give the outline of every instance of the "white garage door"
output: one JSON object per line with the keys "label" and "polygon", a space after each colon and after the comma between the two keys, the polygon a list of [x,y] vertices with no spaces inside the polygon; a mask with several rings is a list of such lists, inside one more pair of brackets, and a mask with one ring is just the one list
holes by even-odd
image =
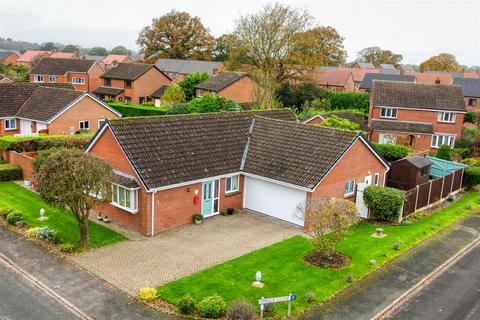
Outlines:
{"label": "white garage door", "polygon": [[298,217],[297,208],[298,205],[306,200],[306,192],[277,184],[250,177],[245,177],[244,203],[244,207],[248,209],[302,226],[303,226],[303,220]]}

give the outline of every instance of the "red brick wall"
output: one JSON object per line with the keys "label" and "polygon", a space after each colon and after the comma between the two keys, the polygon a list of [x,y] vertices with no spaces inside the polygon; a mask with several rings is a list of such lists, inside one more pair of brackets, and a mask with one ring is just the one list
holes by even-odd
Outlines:
{"label": "red brick wall", "polygon": [[48,127],[49,134],[70,134],[70,128],[73,127],[75,132],[80,130],[80,121],[87,120],[89,121],[90,131],[95,132],[99,129],[98,120],[103,119],[118,118],[118,115],[109,110],[90,97],[86,96],[85,97],[53,121]]}
{"label": "red brick wall", "polygon": [[[343,199],[344,197],[344,187],[346,182],[355,178],[356,183],[363,182],[366,176],[372,175],[372,185],[374,182],[374,173],[380,173],[379,185],[384,185],[384,176],[387,169],[375,155],[368,148],[363,141],[359,140],[358,139],[350,149],[317,187],[314,192],[307,193],[307,200],[317,199],[324,197],[333,197]],[[350,197],[354,201],[354,195]]]}
{"label": "red brick wall", "polygon": [[[415,152],[428,152],[430,149],[432,139],[431,135],[421,134],[414,134],[415,138],[414,147]],[[379,137],[380,133],[387,134],[393,134],[397,136],[397,144],[402,144],[402,141],[408,141],[410,133],[390,132],[380,132],[376,131],[371,134],[370,139],[373,142],[379,142]]]}
{"label": "red brick wall", "polygon": [[21,167],[23,171],[23,179],[31,179],[32,181],[36,180],[34,178],[33,161],[34,159],[38,154],[37,152],[33,152],[19,153],[12,151],[10,154],[10,162],[11,164],[15,164]]}
{"label": "red brick wall", "polygon": [[318,125],[322,123],[323,121],[323,119],[317,116],[315,117],[309,121],[307,122],[305,122],[305,124],[314,125]]}
{"label": "red brick wall", "polygon": [[[480,109],[480,98],[470,97],[464,97],[465,106],[467,107],[468,111],[474,111]],[[476,107],[470,107],[468,106],[469,100],[470,98],[475,99],[477,100]]]}
{"label": "red brick wall", "polygon": [[232,100],[238,103],[246,103],[255,101],[255,88],[257,84],[253,79],[248,76],[246,76],[241,79],[235,82],[231,85],[218,92],[218,95]]}
{"label": "red brick wall", "polygon": [[16,129],[14,130],[6,130],[5,127],[5,121],[4,119],[0,119],[0,136],[7,136],[17,134],[21,133],[20,132],[20,120],[18,119],[16,119]]}

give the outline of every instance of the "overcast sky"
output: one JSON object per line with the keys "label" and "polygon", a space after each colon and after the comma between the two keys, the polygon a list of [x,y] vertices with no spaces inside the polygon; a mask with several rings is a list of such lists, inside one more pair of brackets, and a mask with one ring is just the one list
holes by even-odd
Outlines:
{"label": "overcast sky", "polygon": [[[360,49],[371,46],[377,46],[402,54],[404,58],[403,63],[419,63],[429,57],[444,52],[454,53],[461,64],[472,65],[480,65],[480,0],[325,0],[297,1],[284,0],[279,2],[308,9],[319,25],[329,25],[335,27],[345,39],[344,44],[349,56],[347,60],[353,60]],[[233,30],[234,22],[239,16],[257,11],[269,1],[257,0],[178,0],[174,1],[120,0],[75,0],[52,0],[44,1],[24,0],[18,1],[0,0],[0,36],[39,43],[48,41],[77,44],[83,47],[103,46],[109,49],[114,46],[121,44],[134,50],[138,49],[135,42],[139,31],[145,26],[151,23],[151,19],[162,15],[174,9],[198,16],[215,37]]]}

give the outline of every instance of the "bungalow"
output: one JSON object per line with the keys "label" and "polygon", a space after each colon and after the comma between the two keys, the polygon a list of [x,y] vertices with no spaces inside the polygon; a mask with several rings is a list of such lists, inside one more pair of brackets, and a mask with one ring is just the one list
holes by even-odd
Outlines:
{"label": "bungalow", "polygon": [[325,197],[334,197],[349,199],[357,202],[362,218],[368,215],[361,196],[356,196],[367,184],[383,185],[388,165],[359,133],[296,123],[294,114],[286,109],[255,112],[226,112],[205,114],[113,119],[107,121],[106,125],[93,137],[86,151],[104,159],[112,165],[116,177],[112,184],[113,192],[111,202],[101,203],[95,210],[148,236],[191,222],[193,214],[197,213],[209,218],[228,208],[247,209],[301,226],[305,223],[297,214],[297,209],[302,202]]}
{"label": "bungalow", "polygon": [[41,133],[56,134],[72,134],[78,131],[97,131],[102,122],[109,118],[116,118],[122,115],[105,104],[87,93],[55,87],[43,86],[25,83],[12,83],[10,84],[0,84],[0,136],[7,135],[29,135]]}
{"label": "bungalow", "polygon": [[27,50],[17,58],[16,63],[19,64],[24,64],[29,66],[33,66],[39,59],[50,56],[52,52],[51,51],[31,50]]}
{"label": "bungalow", "polygon": [[4,75],[2,74],[0,74],[0,84],[3,83],[9,83],[13,82],[13,81]]}
{"label": "bungalow", "polygon": [[130,56],[126,55],[109,54],[102,58],[101,63],[105,70],[109,70],[116,66],[120,63],[132,63],[134,62],[131,58]]}
{"label": "bungalow", "polygon": [[223,62],[211,61],[188,60],[182,59],[159,59],[154,63],[159,69],[170,77],[174,82],[182,80],[186,76],[191,74],[200,73],[206,73],[210,75],[214,75],[223,69]]}
{"label": "bungalow", "polygon": [[470,110],[477,110],[480,106],[480,78],[456,78],[453,80],[453,84],[458,85],[462,88],[462,90],[466,107]]}
{"label": "bungalow", "polygon": [[388,74],[376,73],[367,73],[359,87],[359,91],[364,92],[370,92],[372,88],[374,79],[375,80],[395,81],[400,82],[416,82],[416,80],[415,76],[407,75]]}
{"label": "bungalow", "polygon": [[115,67],[100,76],[104,81],[103,85],[93,91],[100,99],[107,100],[115,100],[121,102],[137,104],[142,104],[150,99],[151,94],[164,85],[169,85],[172,80],[155,66],[151,64],[129,63],[120,63]]}
{"label": "bungalow", "polygon": [[0,51],[0,61],[5,64],[12,64],[16,62],[20,55],[17,52],[13,51]]}
{"label": "bungalow", "polygon": [[55,58],[48,57],[42,59],[30,70],[29,79],[31,83],[71,83],[76,90],[82,91],[91,92],[101,85],[102,81],[100,78],[104,71],[98,63],[94,60]]}
{"label": "bungalow", "polygon": [[312,79],[318,86],[323,88],[327,88],[334,91],[343,92],[351,92],[355,91],[355,84],[352,72],[344,70],[324,70],[318,69],[313,72]]}
{"label": "bungalow", "polygon": [[255,101],[255,91],[257,84],[246,72],[240,72],[222,71],[212,77],[195,86],[197,97],[201,97],[206,93],[210,93],[230,99],[238,103],[250,103]]}
{"label": "bungalow", "polygon": [[466,109],[463,98],[461,87],[456,85],[424,84],[405,82],[374,80],[370,98],[369,119],[369,125],[371,132],[369,136],[371,141],[382,143],[390,143],[406,145],[413,148],[417,152],[423,152],[434,151],[442,145],[447,144],[453,147],[462,133],[464,116]]}

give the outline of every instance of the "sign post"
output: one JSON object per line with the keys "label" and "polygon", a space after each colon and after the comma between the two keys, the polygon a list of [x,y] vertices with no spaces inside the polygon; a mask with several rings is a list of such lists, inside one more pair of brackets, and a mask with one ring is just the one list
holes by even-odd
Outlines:
{"label": "sign post", "polygon": [[288,317],[292,316],[291,315],[291,302],[296,300],[296,295],[289,294],[288,296],[277,297],[267,298],[262,297],[259,301],[260,307],[260,320],[263,320],[264,306],[266,304],[271,304],[281,302],[288,302]]}

